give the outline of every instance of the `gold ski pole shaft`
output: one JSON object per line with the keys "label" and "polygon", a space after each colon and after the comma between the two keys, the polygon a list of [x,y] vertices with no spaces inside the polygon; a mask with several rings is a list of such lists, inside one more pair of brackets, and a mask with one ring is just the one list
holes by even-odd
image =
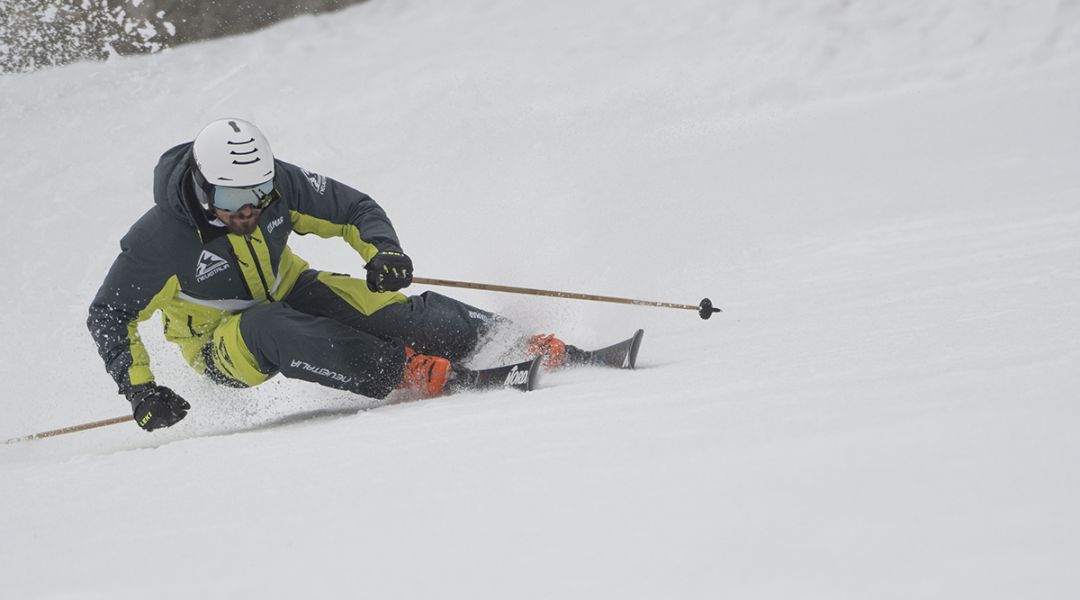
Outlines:
{"label": "gold ski pole shaft", "polygon": [[418,277],[414,277],[413,282],[419,284],[472,289],[531,295],[604,302],[692,310],[697,311],[702,319],[709,319],[713,313],[721,312],[720,308],[713,307],[711,300],[705,298],[697,305],[662,302],[589,294],[500,285]]}
{"label": "gold ski pole shaft", "polygon": [[7,440],[3,443],[8,444],[50,437],[113,425],[131,421],[133,416],[127,415],[124,416],[81,424],[42,432],[17,438]]}

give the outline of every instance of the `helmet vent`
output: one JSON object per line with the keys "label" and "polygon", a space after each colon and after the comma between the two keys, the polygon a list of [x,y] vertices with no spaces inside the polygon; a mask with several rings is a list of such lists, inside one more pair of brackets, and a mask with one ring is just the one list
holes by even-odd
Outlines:
{"label": "helmet vent", "polygon": [[[274,177],[275,161],[269,143],[261,132],[252,124],[239,118],[218,119],[204,127],[196,137],[192,146],[192,155],[195,166],[207,182],[228,187],[241,187],[264,183]],[[265,171],[266,176],[260,176]]]}

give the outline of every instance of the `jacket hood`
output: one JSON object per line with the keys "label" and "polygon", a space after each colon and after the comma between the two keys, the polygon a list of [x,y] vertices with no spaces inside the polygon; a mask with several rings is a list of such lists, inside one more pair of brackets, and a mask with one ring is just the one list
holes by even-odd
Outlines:
{"label": "jacket hood", "polygon": [[198,228],[198,219],[191,213],[191,204],[185,196],[191,194],[193,182],[190,175],[190,162],[192,151],[192,142],[186,142],[170,149],[161,156],[154,172],[154,200],[156,204],[170,214]]}
{"label": "jacket hood", "polygon": [[173,217],[195,230],[204,243],[226,234],[228,230],[219,223],[215,225],[211,223],[212,216],[207,214],[195,199],[194,179],[191,174],[193,143],[188,142],[174,147],[164,153],[155,168],[154,185],[154,199],[157,206]]}

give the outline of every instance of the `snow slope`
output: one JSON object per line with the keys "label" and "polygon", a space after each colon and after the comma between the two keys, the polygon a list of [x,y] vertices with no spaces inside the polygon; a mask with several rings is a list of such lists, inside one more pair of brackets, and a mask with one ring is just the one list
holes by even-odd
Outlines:
{"label": "snow slope", "polygon": [[[1080,594],[1079,498],[1080,293],[1080,5],[1067,1],[842,2],[838,0],[517,2],[378,0],[337,14],[296,19],[253,35],[199,44],[156,55],[0,78],[0,183],[10,220],[3,236],[0,439],[125,413],[84,329],[85,310],[130,224],[149,206],[152,169],[160,153],[220,115],[249,117],[265,129],[278,155],[368,191],[386,207],[421,275],[697,303],[706,294],[726,311],[706,323],[685,312],[456,291],[446,292],[584,346],[606,343],[644,326],[646,338],[637,372],[579,371],[547,374],[538,392],[477,394],[378,407],[371,401],[284,380],[240,392],[219,390],[190,374],[153,319],[143,328],[158,376],[195,405],[186,421],[149,435],[132,424],[0,448],[0,594],[12,598],[366,597],[389,598],[869,598],[1067,598]],[[359,258],[341,241],[297,239],[296,251],[323,269],[360,272]]]}

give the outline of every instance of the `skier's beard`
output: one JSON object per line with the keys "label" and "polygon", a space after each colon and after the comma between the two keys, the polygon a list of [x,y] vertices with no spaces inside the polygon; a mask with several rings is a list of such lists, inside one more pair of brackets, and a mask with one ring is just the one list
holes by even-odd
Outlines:
{"label": "skier's beard", "polygon": [[225,224],[230,233],[243,236],[250,235],[256,231],[261,210],[248,207],[244,207],[240,211],[234,212],[215,210],[215,214],[221,222]]}

